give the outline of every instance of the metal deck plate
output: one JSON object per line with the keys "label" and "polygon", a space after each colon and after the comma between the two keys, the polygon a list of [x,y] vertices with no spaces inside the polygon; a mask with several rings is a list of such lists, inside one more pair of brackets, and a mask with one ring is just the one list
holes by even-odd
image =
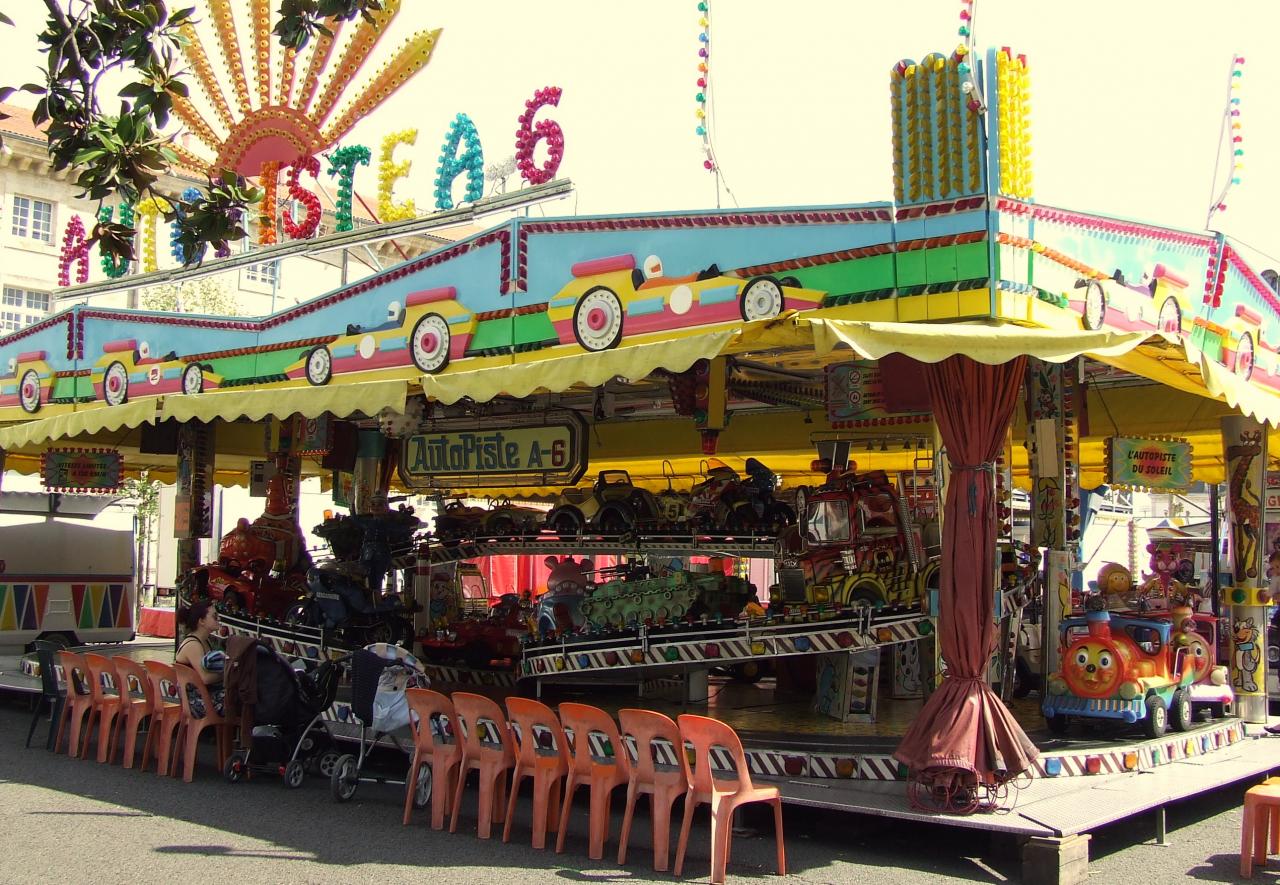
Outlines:
{"label": "metal deck plate", "polygon": [[1081,777],[1037,778],[1018,790],[1012,790],[1009,811],[962,816],[948,815],[913,808],[907,797],[906,783],[824,779],[787,779],[753,778],[779,787],[787,803],[1018,835],[1062,837],[1086,832],[1219,787],[1259,778],[1280,767],[1280,741],[1269,738],[1249,738],[1227,749],[1160,766],[1152,771]]}

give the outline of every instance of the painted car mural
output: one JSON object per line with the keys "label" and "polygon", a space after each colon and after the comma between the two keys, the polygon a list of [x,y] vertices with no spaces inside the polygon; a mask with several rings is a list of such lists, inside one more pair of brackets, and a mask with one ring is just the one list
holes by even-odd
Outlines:
{"label": "painted car mural", "polygon": [[790,311],[881,321],[956,320],[1009,315],[1015,294],[1088,328],[1148,331],[1177,339],[1254,384],[1280,393],[1280,296],[1220,235],[1190,233],[999,198],[966,197],[918,207],[880,203],[826,207],[511,221],[265,318],[227,318],[77,306],[0,339],[0,420],[20,420],[45,410],[113,406],[146,396],[192,396],[235,387],[300,387],[391,378],[413,379],[464,367],[479,368],[523,352],[596,352],[775,318]]}

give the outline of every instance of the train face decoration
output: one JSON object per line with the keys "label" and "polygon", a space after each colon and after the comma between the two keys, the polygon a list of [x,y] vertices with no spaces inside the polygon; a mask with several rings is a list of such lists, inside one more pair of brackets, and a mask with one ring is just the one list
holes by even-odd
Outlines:
{"label": "train face decoration", "polygon": [[1105,611],[1090,611],[1085,617],[1066,618],[1061,625],[1061,670],[1050,676],[1042,710],[1051,731],[1063,735],[1075,717],[1113,719],[1141,724],[1150,738],[1161,737],[1171,725],[1177,731],[1186,731],[1192,723],[1191,688],[1198,675],[1192,645],[1175,641],[1170,620],[1117,616]]}

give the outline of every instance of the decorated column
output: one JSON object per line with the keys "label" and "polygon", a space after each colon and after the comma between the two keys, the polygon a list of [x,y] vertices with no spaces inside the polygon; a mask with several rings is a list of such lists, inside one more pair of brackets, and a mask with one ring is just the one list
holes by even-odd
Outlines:
{"label": "decorated column", "polygon": [[213,502],[215,438],[213,425],[191,421],[181,425],[178,432],[174,535],[177,540],[177,569],[180,577],[185,575],[198,565],[200,560],[199,541],[212,536],[212,506]]}
{"label": "decorated column", "polygon": [[1267,456],[1265,427],[1252,419],[1235,415],[1221,418],[1222,442],[1226,463],[1228,491],[1228,533],[1231,557],[1231,582],[1222,588],[1221,604],[1230,606],[1230,672],[1239,714],[1246,722],[1265,722],[1268,714],[1265,682],[1266,642],[1266,607],[1268,603],[1264,563],[1262,504]]}
{"label": "decorated column", "polygon": [[1031,502],[1031,546],[1047,549],[1047,568],[1045,598],[1043,610],[1042,675],[1058,670],[1058,633],[1061,620],[1071,613],[1070,571],[1071,563],[1067,552],[1066,461],[1064,454],[1066,411],[1064,407],[1064,367],[1029,358],[1026,387],[1027,409],[1027,445],[1032,483]]}

